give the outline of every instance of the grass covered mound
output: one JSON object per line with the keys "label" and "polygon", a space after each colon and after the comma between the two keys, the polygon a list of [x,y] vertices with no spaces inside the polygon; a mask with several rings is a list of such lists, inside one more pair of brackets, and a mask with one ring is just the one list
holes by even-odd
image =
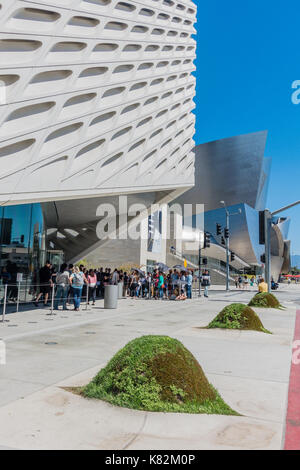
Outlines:
{"label": "grass covered mound", "polygon": [[278,300],[273,294],[269,293],[257,293],[252,299],[248,305],[251,307],[270,308],[281,308],[281,306]]}
{"label": "grass covered mound", "polygon": [[176,412],[237,415],[223,401],[216,390],[210,385],[201,367],[192,354],[177,340],[164,336],[145,336],[132,341],[116,354],[104,369],[81,391],[85,397],[100,399],[115,405],[132,409],[156,412]]}
{"label": "grass covered mound", "polygon": [[240,303],[235,303],[225,307],[215,319],[209,324],[208,329],[219,328],[228,329],[251,330],[262,332],[269,333],[264,327],[259,317],[250,307]]}

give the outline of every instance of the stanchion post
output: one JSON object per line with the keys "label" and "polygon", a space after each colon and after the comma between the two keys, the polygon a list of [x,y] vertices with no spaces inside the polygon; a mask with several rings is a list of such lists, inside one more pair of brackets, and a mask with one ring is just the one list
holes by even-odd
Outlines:
{"label": "stanchion post", "polygon": [[4,297],[3,306],[2,321],[4,324],[5,320],[6,309],[7,297],[7,292],[8,286],[9,285],[5,284],[4,289]]}
{"label": "stanchion post", "polygon": [[201,289],[201,276],[202,258],[202,248],[200,244],[199,253],[198,270],[199,277],[198,292],[198,297],[200,297],[202,296]]}
{"label": "stanchion post", "polygon": [[51,306],[51,315],[53,315],[54,311],[54,306],[55,290],[55,284],[53,283],[52,287],[52,291]]}
{"label": "stanchion post", "polygon": [[86,310],[88,310],[89,296],[89,286],[87,283],[86,296]]}
{"label": "stanchion post", "polygon": [[17,297],[17,314],[19,311],[20,295],[20,290],[21,284],[22,283],[18,282],[18,286]]}

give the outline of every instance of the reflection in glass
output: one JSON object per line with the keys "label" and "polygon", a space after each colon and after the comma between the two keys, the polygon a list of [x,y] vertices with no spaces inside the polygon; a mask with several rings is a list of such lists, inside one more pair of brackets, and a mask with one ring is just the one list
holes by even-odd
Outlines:
{"label": "reflection in glass", "polygon": [[16,282],[17,273],[23,273],[23,279],[31,279],[34,272],[45,262],[45,235],[43,215],[40,204],[25,204],[27,205],[7,206],[0,208],[0,269],[7,268],[10,273],[12,283]]}

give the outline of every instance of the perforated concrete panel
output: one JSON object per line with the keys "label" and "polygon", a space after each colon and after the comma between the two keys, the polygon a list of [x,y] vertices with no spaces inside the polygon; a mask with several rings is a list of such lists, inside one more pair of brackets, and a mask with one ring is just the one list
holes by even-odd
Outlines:
{"label": "perforated concrete panel", "polygon": [[192,1],[160,0],[127,1],[111,0],[54,0],[42,1],[0,0],[0,81],[1,85],[0,118],[0,203],[16,203],[20,201],[42,201],[148,190],[159,190],[190,186],[194,181],[194,167],[193,140],[195,121],[193,112],[195,88],[194,63],[196,45],[193,37],[196,18],[196,6]]}

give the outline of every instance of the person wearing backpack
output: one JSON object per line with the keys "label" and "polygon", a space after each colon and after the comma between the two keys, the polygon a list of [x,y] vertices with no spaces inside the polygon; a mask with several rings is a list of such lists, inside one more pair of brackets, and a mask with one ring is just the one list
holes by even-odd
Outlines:
{"label": "person wearing backpack", "polygon": [[68,270],[67,269],[67,264],[63,263],[61,267],[60,271],[56,276],[56,283],[57,287],[54,305],[54,310],[59,310],[59,305],[62,304],[63,306],[63,310],[67,310],[67,298],[68,294],[69,284],[70,275]]}
{"label": "person wearing backpack", "polygon": [[79,311],[81,302],[82,292],[84,284],[87,284],[88,282],[84,274],[79,268],[80,267],[75,267],[74,272],[71,274],[70,279],[70,283],[72,287],[74,303],[74,309],[75,311]]}

